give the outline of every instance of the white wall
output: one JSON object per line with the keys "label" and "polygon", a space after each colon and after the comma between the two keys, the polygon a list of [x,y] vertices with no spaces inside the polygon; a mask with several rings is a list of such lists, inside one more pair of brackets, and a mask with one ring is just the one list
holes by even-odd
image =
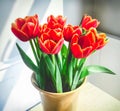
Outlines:
{"label": "white wall", "polygon": [[106,31],[106,32],[120,37],[120,0],[95,0],[94,10],[93,10],[95,17],[97,17],[101,22],[100,30],[102,31]]}
{"label": "white wall", "polygon": [[79,24],[81,20],[83,15],[86,14],[88,14],[92,16],[93,12],[93,10],[94,6],[93,8],[94,0],[64,0],[63,8],[64,10],[64,17],[65,15],[68,19],[67,18],[67,22],[72,24],[77,25]]}

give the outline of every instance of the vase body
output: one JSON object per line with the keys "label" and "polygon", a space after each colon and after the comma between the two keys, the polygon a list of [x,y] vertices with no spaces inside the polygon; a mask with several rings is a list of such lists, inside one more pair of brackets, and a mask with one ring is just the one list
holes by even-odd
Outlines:
{"label": "vase body", "polygon": [[83,84],[78,88],[72,91],[61,93],[55,93],[49,92],[42,90],[36,85],[35,80],[33,74],[32,76],[32,83],[39,92],[41,97],[42,107],[43,105],[43,111],[78,111],[78,108],[79,104],[78,106],[79,100],[78,102],[79,98],[79,93],[81,89],[85,82],[83,82]]}

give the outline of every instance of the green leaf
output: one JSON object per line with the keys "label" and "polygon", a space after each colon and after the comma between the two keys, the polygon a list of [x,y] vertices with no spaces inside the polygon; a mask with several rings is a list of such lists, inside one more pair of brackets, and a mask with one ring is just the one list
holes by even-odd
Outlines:
{"label": "green leaf", "polygon": [[44,90],[45,89],[45,85],[44,80],[41,74],[37,74],[36,72],[35,77],[36,81],[38,86],[42,89]]}
{"label": "green leaf", "polygon": [[51,58],[46,54],[44,54],[44,59],[50,72],[52,73],[50,74],[54,74],[55,72],[55,68],[53,63],[52,62]]}
{"label": "green leaf", "polygon": [[60,70],[61,73],[62,71],[62,55],[60,51],[57,55],[56,53],[56,58],[58,65],[58,66]]}
{"label": "green leaf", "polygon": [[38,81],[38,83],[41,89],[44,89],[45,88],[46,76],[45,77],[46,72],[45,67],[46,69],[45,64],[46,66],[45,61],[42,55],[41,57],[39,65],[39,70],[40,68],[39,73],[39,75],[38,73],[36,77]]}
{"label": "green leaf", "polygon": [[56,87],[57,93],[62,93],[63,92],[62,89],[62,84],[61,75],[56,61],[56,67],[55,65],[56,69],[55,67],[56,71],[55,69],[56,79]]}
{"label": "green leaf", "polygon": [[20,47],[16,42],[16,45],[23,60],[26,65],[32,70],[36,73],[40,72],[39,71],[38,67],[33,63],[33,62],[27,55]]}
{"label": "green leaf", "polygon": [[91,72],[98,73],[102,73],[115,74],[114,72],[107,68],[103,66],[95,65],[89,65],[91,66],[87,66],[88,71]]}
{"label": "green leaf", "polygon": [[55,65],[52,61],[50,57],[46,54],[43,54],[44,59],[48,69],[50,71],[54,84],[55,82]]}
{"label": "green leaf", "polygon": [[87,66],[85,66],[82,71],[80,76],[80,80],[82,78],[84,78],[90,74],[90,73],[87,68]]}
{"label": "green leaf", "polygon": [[77,66],[77,62],[80,61],[78,59],[73,57],[73,64],[74,70],[77,70],[78,64]]}
{"label": "green leaf", "polygon": [[79,79],[79,75],[78,70],[75,74],[71,88],[71,90],[74,90],[77,86]]}
{"label": "green leaf", "polygon": [[86,58],[82,58],[79,63],[78,69],[81,70],[84,64],[85,64]]}
{"label": "green leaf", "polygon": [[63,44],[61,51],[62,57],[65,58],[66,58],[68,51],[68,50],[65,44]]}
{"label": "green leaf", "polygon": [[88,76],[89,74],[98,73],[104,73],[111,74],[115,75],[115,73],[109,69],[103,66],[95,65],[90,65],[83,68],[85,69],[82,70],[80,78],[82,78]]}
{"label": "green leaf", "polygon": [[61,52],[62,58],[62,71],[61,71],[64,76],[65,76],[65,75],[68,71],[68,64],[69,64],[71,60],[72,54],[70,54],[70,49],[68,48],[71,48],[66,46],[66,45],[63,45]]}
{"label": "green leaf", "polygon": [[78,66],[77,71],[76,69],[75,75],[73,80],[73,84],[72,85],[71,90],[73,90],[77,87],[79,80],[81,76],[82,70],[83,70],[86,59],[87,58],[82,58],[79,63]]}
{"label": "green leaf", "polygon": [[68,77],[69,81],[68,79],[69,85],[71,87],[73,80],[73,69],[72,60],[69,65],[68,63],[68,73],[69,79]]}

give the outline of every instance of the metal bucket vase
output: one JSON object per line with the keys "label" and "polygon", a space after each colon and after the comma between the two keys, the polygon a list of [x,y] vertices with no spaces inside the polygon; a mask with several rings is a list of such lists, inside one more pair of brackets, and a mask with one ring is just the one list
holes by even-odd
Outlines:
{"label": "metal bucket vase", "polygon": [[54,93],[45,91],[40,89],[37,85],[35,81],[35,77],[33,73],[32,76],[31,80],[34,87],[39,91],[41,98],[42,105],[43,107],[43,111],[78,111],[78,105],[79,107],[78,103],[79,97],[79,93],[82,87],[85,83],[85,81],[83,82],[81,86],[76,89],[72,91],[61,93]]}

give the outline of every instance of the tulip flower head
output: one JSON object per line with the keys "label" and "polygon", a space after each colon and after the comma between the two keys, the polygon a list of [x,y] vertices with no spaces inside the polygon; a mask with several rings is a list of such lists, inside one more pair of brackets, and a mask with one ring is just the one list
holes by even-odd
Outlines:
{"label": "tulip flower head", "polygon": [[79,25],[83,26],[81,27],[87,30],[89,30],[91,27],[96,28],[99,26],[100,22],[96,19],[92,19],[92,17],[88,15],[84,15],[82,19],[81,24]]}
{"label": "tulip flower head", "polygon": [[36,15],[32,16],[27,16],[24,18],[17,18],[14,23],[12,23],[11,29],[13,33],[14,33],[16,37],[22,41],[29,41],[31,39],[36,38],[37,35],[39,31],[39,25],[38,16]]}

